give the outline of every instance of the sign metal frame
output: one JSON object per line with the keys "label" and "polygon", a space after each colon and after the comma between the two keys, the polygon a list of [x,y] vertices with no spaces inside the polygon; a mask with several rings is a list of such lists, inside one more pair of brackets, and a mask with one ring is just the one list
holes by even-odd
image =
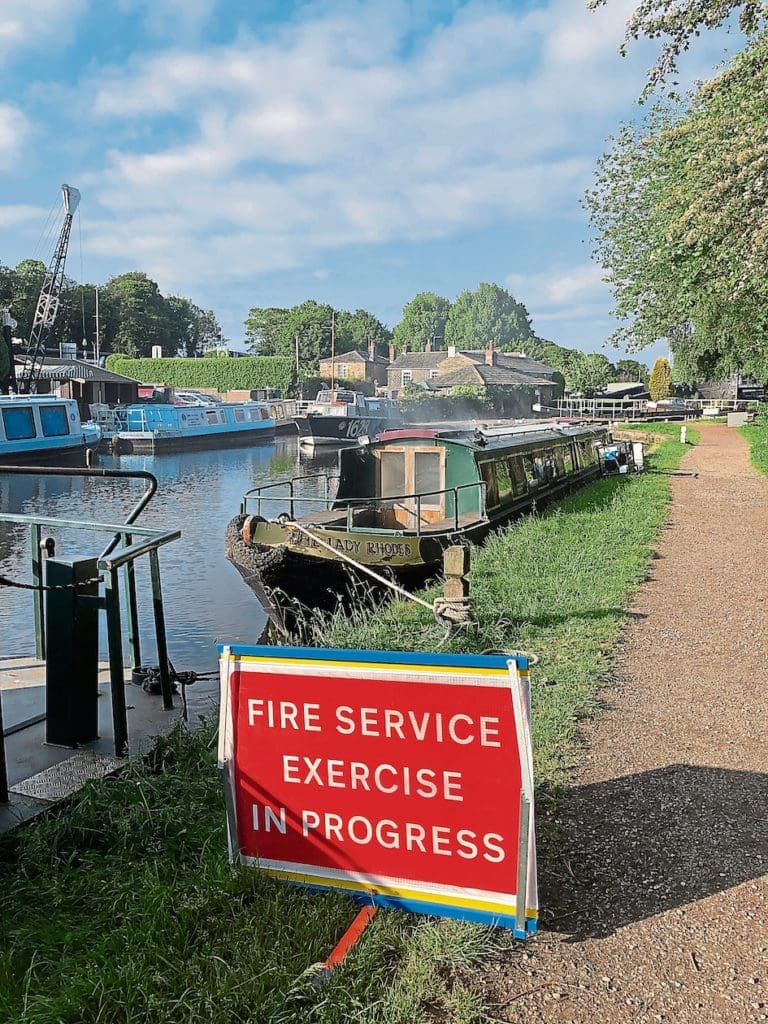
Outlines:
{"label": "sign metal frame", "polygon": [[[517,655],[460,655],[248,645],[219,645],[221,698],[220,702],[218,760],[224,782],[229,861],[258,867],[274,876],[319,891],[333,890],[348,893],[360,902],[409,911],[463,919],[510,928],[519,939],[537,931],[538,909],[534,820],[534,788],[530,717],[530,684],[527,658]],[[252,673],[277,667],[318,676],[319,689],[331,685],[334,672],[365,672],[375,685],[377,672],[389,679],[392,674],[415,675],[419,682],[437,682],[468,687],[481,686],[507,690],[512,704],[520,783],[516,873],[505,893],[427,882],[422,876],[411,880],[302,863],[271,860],[247,855],[242,849],[239,836],[236,766],[237,738],[232,679],[239,670]]]}

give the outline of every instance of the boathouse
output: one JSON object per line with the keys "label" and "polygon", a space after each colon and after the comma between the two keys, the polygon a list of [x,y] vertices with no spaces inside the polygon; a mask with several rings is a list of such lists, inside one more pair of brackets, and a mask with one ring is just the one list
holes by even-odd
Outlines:
{"label": "boathouse", "polygon": [[[140,382],[90,362],[82,360],[46,357],[41,370],[37,390],[39,394],[54,394],[62,398],[71,398],[77,400],[81,418],[90,419],[90,404],[128,405],[137,401]],[[23,365],[23,361],[17,361],[17,366]]]}

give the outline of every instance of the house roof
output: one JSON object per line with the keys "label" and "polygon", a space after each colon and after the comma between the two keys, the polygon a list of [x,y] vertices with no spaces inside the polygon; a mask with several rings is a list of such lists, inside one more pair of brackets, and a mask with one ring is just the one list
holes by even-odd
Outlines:
{"label": "house roof", "polygon": [[471,365],[460,366],[455,369],[443,374],[429,382],[429,388],[438,390],[463,385],[484,385],[490,387],[525,387],[534,388],[540,386],[553,387],[553,380],[546,378],[536,377],[515,371],[503,366],[475,363]]}
{"label": "house roof", "polygon": [[401,353],[393,362],[389,363],[389,367],[394,369],[407,368],[417,369],[430,368],[436,368],[442,362],[448,358],[446,351],[437,351],[435,352],[411,352]]}
{"label": "house roof", "polygon": [[[71,380],[103,383],[136,384],[141,383],[134,379],[91,363],[80,360],[57,359],[45,358],[40,371],[40,378],[46,380]],[[20,360],[22,366],[24,361]]]}
{"label": "house roof", "polygon": [[[511,368],[525,374],[551,375],[556,372],[551,366],[526,356],[499,351],[495,352],[495,366]],[[476,362],[485,364],[486,350],[468,350],[460,353]]]}
{"label": "house roof", "polygon": [[375,353],[372,361],[368,354],[354,348],[348,352],[336,354],[334,357],[328,356],[320,360],[321,363],[330,363],[332,359],[336,362],[343,360],[347,362],[368,362],[389,363],[387,358]]}
{"label": "house roof", "polygon": [[[503,368],[516,371],[522,374],[532,374],[540,377],[553,375],[556,371],[545,363],[524,356],[496,351],[495,356],[495,368]],[[388,365],[390,369],[415,369],[436,368],[449,358],[447,351],[441,350],[434,352],[413,352],[403,353]],[[462,356],[476,364],[485,364],[486,350],[458,350],[456,356]],[[552,383],[549,379],[546,383]]]}

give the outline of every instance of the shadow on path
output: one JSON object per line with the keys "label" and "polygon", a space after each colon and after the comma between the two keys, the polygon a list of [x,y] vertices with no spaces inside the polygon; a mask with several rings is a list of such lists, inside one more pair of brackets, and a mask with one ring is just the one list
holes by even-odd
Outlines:
{"label": "shadow on path", "polygon": [[571,935],[570,941],[606,936],[623,926],[725,890],[768,872],[768,775],[681,764],[578,787],[564,793],[556,814],[562,831],[552,836],[559,849],[541,850],[541,898],[544,926]]}

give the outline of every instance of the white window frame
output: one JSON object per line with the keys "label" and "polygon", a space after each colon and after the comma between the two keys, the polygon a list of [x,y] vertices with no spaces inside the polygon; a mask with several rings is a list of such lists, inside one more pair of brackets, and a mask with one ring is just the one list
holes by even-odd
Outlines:
{"label": "white window frame", "polygon": [[404,386],[404,384],[409,383],[413,381],[413,369],[403,369],[401,372],[401,382]]}

